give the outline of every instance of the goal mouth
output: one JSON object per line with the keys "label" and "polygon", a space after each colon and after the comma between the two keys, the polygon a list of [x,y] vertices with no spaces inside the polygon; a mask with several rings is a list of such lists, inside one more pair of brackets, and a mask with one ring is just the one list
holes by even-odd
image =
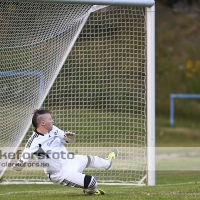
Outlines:
{"label": "goal mouth", "polygon": [[[0,146],[7,153],[15,153],[24,147],[33,130],[31,123],[33,110],[41,108],[51,110],[56,126],[63,130],[76,132],[76,143],[65,146],[69,151],[86,155],[98,155],[103,157],[108,152],[114,148],[118,148],[120,152],[119,158],[111,171],[107,172],[102,170],[90,170],[100,183],[116,184],[121,183],[143,185],[146,177],[147,161],[147,114],[146,110],[147,82],[147,42],[146,15],[144,6],[153,5],[155,1],[132,1],[138,6],[116,6],[119,1],[115,2],[116,5],[95,5],[74,3],[23,1],[9,1],[3,0],[0,4],[1,13],[0,26],[5,27],[1,31],[0,48],[0,64],[3,68],[0,73],[0,85],[1,97],[0,101],[2,117],[2,123],[0,141]],[[26,169],[21,173],[12,171],[8,165],[17,159],[7,157],[0,162],[9,164],[0,167],[0,176],[3,181],[31,182],[48,182],[48,178],[44,174],[41,166],[30,169]],[[34,159],[29,162],[37,164]]]}

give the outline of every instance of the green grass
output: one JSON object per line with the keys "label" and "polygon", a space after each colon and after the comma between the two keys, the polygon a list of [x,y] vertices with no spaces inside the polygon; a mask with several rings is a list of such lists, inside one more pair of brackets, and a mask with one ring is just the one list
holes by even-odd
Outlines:
{"label": "green grass", "polygon": [[4,199],[9,200],[13,199],[18,200],[25,200],[29,199],[34,200],[47,199],[49,200],[66,199],[74,200],[91,199],[118,200],[135,199],[143,200],[148,199],[160,200],[163,199],[200,199],[200,189],[199,176],[200,172],[192,171],[179,172],[157,172],[157,186],[146,186],[142,187],[134,186],[115,186],[99,185],[99,188],[103,189],[107,193],[103,196],[87,196],[83,194],[81,189],[60,186],[58,185],[0,185],[0,199]]}
{"label": "green grass", "polygon": [[184,119],[179,118],[175,116],[175,125],[174,127],[170,127],[169,122],[169,116],[167,117],[157,117],[156,120],[156,146],[159,147],[199,147],[200,145],[199,141],[200,139],[200,135],[199,133],[200,129],[200,125],[198,121],[192,120],[189,117]]}

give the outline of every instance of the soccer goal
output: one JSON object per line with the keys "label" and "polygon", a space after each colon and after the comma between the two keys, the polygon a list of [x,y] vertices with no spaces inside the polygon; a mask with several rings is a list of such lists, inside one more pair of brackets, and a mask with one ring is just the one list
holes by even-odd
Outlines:
{"label": "soccer goal", "polygon": [[89,0],[83,1],[71,0],[1,0],[0,5],[0,86],[0,114],[1,118],[0,135],[0,182],[19,182],[23,183],[38,182],[49,183],[48,179],[44,174],[42,168],[34,157],[30,161],[29,165],[21,172],[12,171],[12,163],[16,160],[32,132],[31,120],[33,111],[40,108],[52,110],[52,115],[56,125],[61,129],[75,132],[77,136],[76,142],[67,146],[69,153],[104,156],[114,148],[118,148],[120,153],[118,158],[115,162],[111,171],[87,169],[87,173],[95,176],[99,183],[122,184],[142,184],[155,185],[155,114],[155,97],[154,65],[155,59],[154,34],[154,0]]}

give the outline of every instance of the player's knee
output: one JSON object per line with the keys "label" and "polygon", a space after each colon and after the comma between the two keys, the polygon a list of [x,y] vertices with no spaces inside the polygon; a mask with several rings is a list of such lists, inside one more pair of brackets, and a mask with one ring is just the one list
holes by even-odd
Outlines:
{"label": "player's knee", "polygon": [[85,175],[84,182],[84,189],[85,193],[89,194],[93,194],[96,190],[97,186],[97,182],[95,178],[93,176]]}
{"label": "player's knee", "polygon": [[94,156],[87,156],[88,160],[88,162],[86,166],[86,168],[91,167],[93,165],[94,161]]}
{"label": "player's knee", "polygon": [[97,182],[95,178],[95,177],[87,175],[85,175],[84,182],[84,188],[96,188],[97,186]]}

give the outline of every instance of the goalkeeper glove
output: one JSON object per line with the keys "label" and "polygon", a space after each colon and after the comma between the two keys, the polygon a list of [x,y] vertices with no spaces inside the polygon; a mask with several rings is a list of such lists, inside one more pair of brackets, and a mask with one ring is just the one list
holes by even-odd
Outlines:
{"label": "goalkeeper glove", "polygon": [[26,164],[19,161],[18,161],[15,163],[14,164],[12,168],[13,170],[18,171],[22,171],[25,166],[26,166]]}
{"label": "goalkeeper glove", "polygon": [[67,132],[66,131],[63,139],[67,142],[65,143],[73,143],[74,142],[76,137],[75,133],[68,131]]}

